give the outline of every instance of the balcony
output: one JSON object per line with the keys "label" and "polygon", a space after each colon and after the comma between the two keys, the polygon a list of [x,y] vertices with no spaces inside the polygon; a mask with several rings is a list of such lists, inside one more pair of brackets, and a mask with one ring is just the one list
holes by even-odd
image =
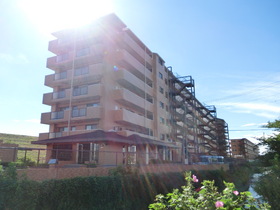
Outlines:
{"label": "balcony", "polygon": [[52,124],[57,123],[68,122],[70,116],[70,121],[73,122],[84,122],[91,121],[94,119],[98,120],[99,119],[101,118],[101,107],[89,107],[85,108],[82,108],[74,110],[73,109],[71,114],[70,111],[70,110],[54,112],[41,113],[41,123],[44,124]]}
{"label": "balcony", "polygon": [[114,99],[119,103],[125,106],[130,107],[134,110],[144,114],[145,113],[145,109],[151,111],[152,113],[153,109],[153,104],[149,103],[150,102],[145,101],[145,99],[140,97],[132,92],[126,89],[116,89],[118,90],[114,90]]}
{"label": "balcony", "polygon": [[145,77],[144,79],[145,72],[146,70],[146,76],[152,78],[152,73],[147,68],[146,69],[142,63],[141,63],[127,51],[123,49],[118,51],[116,56],[118,59],[118,63],[122,66],[123,66],[128,70],[130,71],[136,76],[140,79],[144,81]]}
{"label": "balcony", "polygon": [[57,40],[53,40],[49,42],[48,50],[51,52],[55,53],[53,54],[58,54],[62,52],[65,52],[70,51],[74,49],[74,44],[73,40],[69,39],[55,39]]}
{"label": "balcony", "polygon": [[115,79],[117,80],[120,85],[134,93],[143,98],[145,98],[145,94],[144,89],[147,91],[145,92],[151,95],[153,94],[153,90],[150,86],[146,85],[143,81],[139,79],[134,75],[128,71],[122,69],[115,72]]}
{"label": "balcony", "polygon": [[62,88],[69,88],[71,85],[72,76],[73,78],[73,86],[74,85],[88,84],[92,83],[99,82],[103,73],[102,69],[103,65],[101,63],[97,64],[91,65],[87,68],[87,73],[78,75],[75,71],[74,76],[74,78],[73,75],[73,70],[70,70],[54,74],[48,75],[45,78],[45,85],[53,88],[59,86]]}
{"label": "balcony", "polygon": [[[91,46],[89,50],[89,54],[79,54],[78,58],[75,54],[79,52],[74,53],[73,51],[67,52],[69,53],[62,54],[48,58],[47,61],[47,68],[54,70],[60,71],[64,71],[74,68],[72,67],[83,66],[86,64],[90,65],[94,64],[101,63],[103,59],[104,47],[104,45],[100,44],[96,44],[98,45]],[[75,59],[74,61],[73,63],[73,59]]]}
{"label": "balcony", "polygon": [[128,110],[124,109],[119,109],[121,110],[114,110],[113,113],[114,117],[114,121],[118,123],[123,125],[137,127],[139,126],[145,128],[153,128],[153,121],[148,119],[143,116],[137,114]]}
{"label": "balcony", "polygon": [[[58,92],[48,93],[44,94],[43,97],[43,104],[49,105],[58,104],[56,103],[63,104],[68,104],[70,100],[71,90],[72,89],[66,89],[66,90]],[[72,97],[72,101],[73,103],[80,102],[84,102],[98,99],[101,97],[102,85],[100,84],[96,84],[92,85],[89,85],[88,88],[87,94],[75,96]]]}
{"label": "balcony", "polygon": [[147,65],[152,66],[152,59],[150,55],[146,52],[145,51],[145,46],[141,43],[143,45],[142,47],[138,44],[137,44],[135,40],[133,40],[131,36],[127,33],[123,33],[122,36],[122,42],[126,44],[125,48],[134,56],[137,57],[138,60],[142,62],[143,66],[146,58],[146,64],[149,64]]}

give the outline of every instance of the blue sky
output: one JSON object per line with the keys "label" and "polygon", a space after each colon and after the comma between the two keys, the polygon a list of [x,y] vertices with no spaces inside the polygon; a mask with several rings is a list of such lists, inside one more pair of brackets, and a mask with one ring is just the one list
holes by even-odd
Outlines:
{"label": "blue sky", "polygon": [[167,66],[173,66],[173,71],[182,76],[190,75],[194,78],[196,86],[196,96],[203,103],[216,106],[218,117],[225,119],[229,126],[230,138],[249,138],[271,134],[270,130],[264,130],[260,127],[268,122],[279,118],[280,114],[280,1],[250,0],[159,0],[137,0],[133,1],[121,0],[106,0],[102,1],[86,0],[75,1],[55,0],[44,1],[36,0],[1,0],[0,5],[0,25],[1,29],[0,52],[0,115],[0,133],[9,133],[38,136],[39,133],[48,131],[48,126],[40,124],[40,113],[50,111],[49,107],[42,104],[42,93],[52,92],[50,88],[44,86],[44,76],[53,72],[45,67],[47,57],[53,56],[48,50],[48,41],[55,38],[50,35],[53,31],[73,26],[78,23],[86,22],[103,14],[115,12],[120,18],[153,52],[157,52],[165,61]]}

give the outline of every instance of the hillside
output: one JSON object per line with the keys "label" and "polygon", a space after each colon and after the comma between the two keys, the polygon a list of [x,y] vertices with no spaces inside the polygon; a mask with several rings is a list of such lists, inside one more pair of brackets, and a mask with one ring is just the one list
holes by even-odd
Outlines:
{"label": "hillside", "polygon": [[45,148],[45,146],[37,145],[31,144],[31,141],[35,141],[39,138],[38,137],[30,136],[23,135],[9,134],[0,133],[0,142],[2,139],[4,143],[18,144],[20,148],[21,147],[26,147],[41,148]]}

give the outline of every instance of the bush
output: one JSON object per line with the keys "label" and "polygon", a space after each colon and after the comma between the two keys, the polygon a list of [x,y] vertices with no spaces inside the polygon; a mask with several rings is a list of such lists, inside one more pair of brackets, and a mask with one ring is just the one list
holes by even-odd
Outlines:
{"label": "bush", "polygon": [[182,187],[181,193],[178,189],[173,190],[173,192],[169,193],[165,196],[161,194],[156,196],[156,203],[150,204],[149,207],[151,209],[161,210],[168,209],[228,209],[270,209],[269,205],[265,203],[264,204],[260,204],[252,197],[250,192],[240,192],[236,191],[233,183],[223,182],[226,188],[220,193],[218,192],[217,187],[214,186],[214,181],[206,180],[202,182],[202,186],[196,189],[194,188],[193,183],[197,183],[199,181],[194,174],[191,178],[191,173],[186,173],[186,185]]}

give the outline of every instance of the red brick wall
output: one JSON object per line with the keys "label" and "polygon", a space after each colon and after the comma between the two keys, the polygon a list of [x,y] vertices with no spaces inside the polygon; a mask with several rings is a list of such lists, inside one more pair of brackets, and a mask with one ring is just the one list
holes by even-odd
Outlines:
{"label": "red brick wall", "polygon": [[[19,169],[17,172],[19,177],[25,176],[29,179],[37,181],[41,181],[49,179],[61,179],[77,177],[96,176],[107,176],[110,169],[115,167],[108,167],[86,168],[87,167],[71,168],[51,167],[47,169],[38,169],[34,168],[24,169]],[[192,170],[214,170],[223,168],[226,172],[229,168],[227,164],[220,165],[192,165],[170,164],[160,164],[156,165],[147,165],[139,167],[139,171],[141,174],[150,173],[159,173],[178,172],[182,172]]]}

